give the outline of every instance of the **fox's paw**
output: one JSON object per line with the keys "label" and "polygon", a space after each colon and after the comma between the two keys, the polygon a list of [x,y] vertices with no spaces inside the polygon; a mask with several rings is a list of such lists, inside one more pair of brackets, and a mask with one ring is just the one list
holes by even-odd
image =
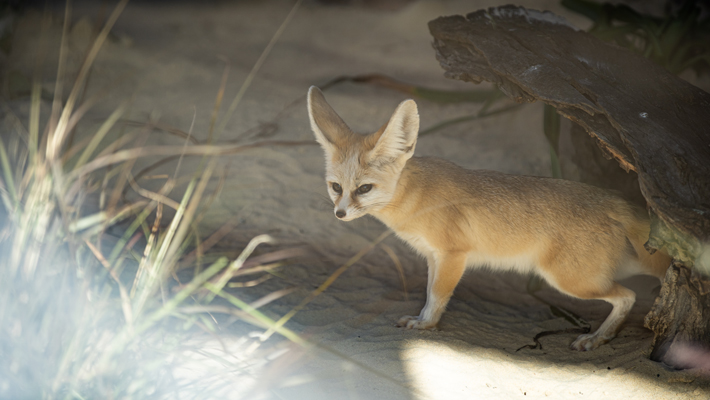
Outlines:
{"label": "fox's paw", "polygon": [[579,336],[570,346],[571,350],[582,351],[589,351],[593,350],[597,348],[601,345],[610,341],[611,339],[613,339],[593,334],[584,334]]}
{"label": "fox's paw", "polygon": [[397,327],[403,327],[409,329],[418,329],[422,330],[431,329],[436,329],[436,322],[421,320],[419,316],[404,316],[400,318],[396,324]]}

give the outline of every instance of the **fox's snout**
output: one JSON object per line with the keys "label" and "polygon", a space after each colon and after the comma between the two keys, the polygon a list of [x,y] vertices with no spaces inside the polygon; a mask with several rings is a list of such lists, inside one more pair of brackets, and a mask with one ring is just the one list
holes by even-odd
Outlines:
{"label": "fox's snout", "polygon": [[352,219],[354,213],[348,211],[352,204],[351,199],[347,196],[343,196],[342,194],[335,198],[334,201],[335,208],[334,211],[335,215],[338,219],[348,221]]}
{"label": "fox's snout", "polygon": [[362,205],[359,199],[355,196],[351,194],[347,187],[343,188],[341,186],[341,193],[336,192],[332,192],[331,196],[334,206],[334,214],[339,220],[348,221],[358,218],[364,214],[361,212]]}
{"label": "fox's snout", "polygon": [[359,217],[355,211],[351,209],[349,213],[347,209],[348,208],[341,208],[336,206],[335,210],[334,211],[335,215],[339,220],[344,221],[350,221]]}

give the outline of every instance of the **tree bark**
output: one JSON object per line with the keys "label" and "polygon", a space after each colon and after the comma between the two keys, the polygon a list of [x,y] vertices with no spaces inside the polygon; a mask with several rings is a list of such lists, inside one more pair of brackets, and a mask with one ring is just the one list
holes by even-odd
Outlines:
{"label": "tree bark", "polygon": [[[619,47],[605,43],[585,32],[575,29],[563,19],[548,12],[540,12],[512,6],[484,9],[464,16],[441,17],[429,23],[436,55],[447,77],[478,83],[484,80],[495,83],[508,96],[519,102],[543,101],[583,128],[606,157],[613,159],[623,170],[636,172],[641,199],[633,188],[627,196],[645,202],[650,210],[652,230],[647,247],[650,251],[663,249],[678,261],[668,271],[661,295],[647,319],[647,326],[655,332],[652,354],[655,360],[664,359],[665,352],[677,342],[698,341],[710,345],[710,297],[706,288],[710,288],[710,281],[697,271],[710,272],[710,157],[710,95],[640,56]],[[583,140],[576,138],[577,148],[591,157],[588,165],[596,169],[587,179],[597,173],[607,174],[615,168],[600,160],[598,152],[589,150]],[[634,185],[634,177],[629,175],[618,180],[616,189],[626,190],[624,186]],[[617,180],[607,177],[594,183],[605,186]]]}
{"label": "tree bark", "polygon": [[[679,263],[674,263],[668,270],[659,296],[656,300],[652,309],[645,317],[644,325],[655,333],[650,358],[655,361],[664,361],[669,364],[676,364],[673,356],[676,352],[675,346],[687,344],[699,344],[707,346],[710,342],[710,281],[701,276],[696,270],[692,270]],[[678,365],[682,367],[693,365]]]}
{"label": "tree bark", "polygon": [[640,190],[637,174],[633,171],[624,171],[615,160],[601,149],[593,136],[588,135],[580,125],[573,123],[570,129],[570,136],[574,153],[572,161],[578,168],[580,181],[592,185],[617,191],[627,200],[642,206],[646,206],[646,201]]}
{"label": "tree bark", "polygon": [[548,12],[544,13],[511,6],[505,6],[475,12],[465,16],[441,17],[429,23],[437,58],[449,77],[477,83],[485,80],[493,82],[510,97],[520,102],[542,101],[555,107],[560,114],[576,122],[592,135],[603,150],[617,161],[623,169],[637,172],[641,191],[651,210],[665,222],[691,237],[706,242],[710,240],[710,137],[708,133],[710,94],[680,79],[648,60],[627,50],[603,42],[585,32],[573,29],[562,19]]}

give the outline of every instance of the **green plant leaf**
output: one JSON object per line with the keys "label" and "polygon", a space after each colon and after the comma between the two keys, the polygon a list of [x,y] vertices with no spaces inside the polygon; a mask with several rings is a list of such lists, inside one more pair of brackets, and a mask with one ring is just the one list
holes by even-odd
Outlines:
{"label": "green plant leaf", "polygon": [[559,149],[560,123],[560,117],[555,108],[551,105],[545,104],[544,109],[543,130],[550,146],[550,154],[552,174],[553,178],[562,178],[561,169],[558,155]]}

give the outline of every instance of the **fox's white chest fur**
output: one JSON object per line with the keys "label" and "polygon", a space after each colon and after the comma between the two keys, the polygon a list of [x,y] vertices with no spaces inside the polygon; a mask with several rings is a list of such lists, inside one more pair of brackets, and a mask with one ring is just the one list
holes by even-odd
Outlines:
{"label": "fox's white chest fur", "polygon": [[419,125],[416,103],[409,99],[398,106],[388,123],[371,135],[354,134],[328,104],[319,90],[313,86],[309,91],[308,106],[312,130],[325,152],[327,185],[337,218],[347,221],[369,214],[379,219],[428,261],[427,301],[419,316],[403,316],[397,324],[409,328],[426,329],[435,327],[466,268],[484,266],[497,270],[512,270],[522,273],[536,273],[561,292],[583,299],[602,299],[612,304],[613,310],[595,333],[580,336],[570,347],[577,350],[591,350],[613,338],[635,301],[635,293],[615,282],[617,278],[639,273],[662,277],[670,262],[668,256],[660,252],[650,256],[643,246],[648,237],[650,226],[644,211],[601,189],[574,182],[544,178],[508,175],[492,171],[470,171],[439,159],[413,157]]}
{"label": "fox's white chest fur", "polygon": [[[471,251],[466,253],[466,259],[465,263],[467,268],[476,268],[483,267],[498,271],[514,271],[523,274],[527,274],[535,271],[535,255],[529,252],[524,252],[514,255],[502,256],[490,253],[483,250]],[[423,236],[406,232],[399,232],[394,230],[395,234],[404,241],[415,251],[427,259],[435,257],[437,251],[436,247],[429,243]]]}

